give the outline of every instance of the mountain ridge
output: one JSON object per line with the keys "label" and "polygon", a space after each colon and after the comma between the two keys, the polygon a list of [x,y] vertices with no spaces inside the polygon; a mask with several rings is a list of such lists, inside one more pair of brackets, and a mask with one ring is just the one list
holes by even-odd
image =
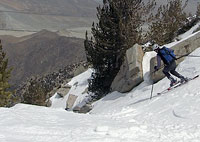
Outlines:
{"label": "mountain ridge", "polygon": [[40,31],[40,32],[30,35],[22,37],[6,36],[0,36],[0,39],[2,39],[2,44],[5,51],[9,60],[8,63],[9,67],[13,67],[14,68],[12,72],[11,78],[11,82],[16,88],[16,85],[24,81],[28,78],[34,75],[43,75],[59,69],[71,64],[86,60],[86,56],[84,50],[83,44],[84,40],[82,39],[70,37],[60,36],[56,33],[45,30]]}

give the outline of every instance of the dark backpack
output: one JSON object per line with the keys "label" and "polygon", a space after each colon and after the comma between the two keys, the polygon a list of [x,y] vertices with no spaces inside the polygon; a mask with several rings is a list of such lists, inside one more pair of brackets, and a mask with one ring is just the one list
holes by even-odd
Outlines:
{"label": "dark backpack", "polygon": [[176,55],[174,54],[174,50],[168,48],[164,46],[165,47],[163,47],[160,49],[158,54],[159,54],[164,63],[168,65],[175,60],[176,60]]}

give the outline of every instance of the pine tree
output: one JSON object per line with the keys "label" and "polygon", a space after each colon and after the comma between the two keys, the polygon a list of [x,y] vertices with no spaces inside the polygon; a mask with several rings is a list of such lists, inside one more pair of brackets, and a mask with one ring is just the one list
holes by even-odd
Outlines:
{"label": "pine tree", "polygon": [[183,11],[187,4],[188,0],[185,3],[183,7],[182,4],[182,0],[170,0],[168,4],[166,5],[162,5],[159,7],[157,12],[154,18],[154,21],[150,24],[149,28],[148,37],[152,40],[156,41],[157,43],[162,45],[163,44],[171,42],[175,37],[177,34],[179,28],[182,27],[187,20],[187,16],[185,12]]}
{"label": "pine tree", "polygon": [[40,77],[36,76],[32,77],[28,80],[27,81],[24,87],[25,87],[25,89],[21,95],[23,96],[23,101],[21,102],[28,104],[43,106],[47,105],[46,104],[46,102],[45,102],[47,98],[45,97],[47,97],[47,93],[48,93],[47,89],[44,83],[42,81],[41,83]]}
{"label": "pine tree", "polygon": [[8,82],[10,77],[11,71],[11,69],[8,69],[8,59],[6,58],[6,54],[3,50],[2,45],[0,40],[0,107],[4,107],[8,106],[11,96],[11,92],[7,90],[10,88],[10,84]]}
{"label": "pine tree", "polygon": [[126,50],[132,46],[136,43],[141,43],[142,31],[141,26],[143,23],[142,16],[145,10],[143,9],[144,5],[141,0],[103,0],[103,7],[97,7],[97,17],[99,21],[96,25],[93,23],[92,27],[92,31],[93,37],[89,39],[86,32],[85,48],[87,56],[88,61],[92,64],[94,71],[91,78],[89,82],[89,90],[95,94],[94,97],[95,99],[99,99],[110,91],[110,87],[112,82],[114,78],[118,72],[123,61]]}

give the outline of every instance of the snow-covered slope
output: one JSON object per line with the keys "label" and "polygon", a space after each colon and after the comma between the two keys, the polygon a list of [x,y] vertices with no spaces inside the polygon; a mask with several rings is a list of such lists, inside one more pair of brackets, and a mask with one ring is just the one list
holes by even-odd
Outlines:
{"label": "snow-covered slope", "polygon": [[[169,86],[169,81],[165,78],[154,85],[154,92],[152,100],[149,100],[151,90],[151,86],[144,82],[132,91],[126,94],[122,94],[115,92],[110,94],[94,104],[94,108],[90,114],[76,114],[60,108],[47,108],[29,105],[19,104],[12,108],[0,108],[0,142],[64,142],[68,141],[73,142],[150,142],[196,142],[200,141],[200,89],[199,87],[200,77],[166,94],[160,96],[156,96],[156,93],[161,91]],[[200,73],[200,60],[197,58],[186,58],[186,60],[179,65],[177,69],[179,72],[188,77],[191,77]],[[200,56],[200,48],[191,54]]]}
{"label": "snow-covered slope", "polygon": [[[72,87],[68,94],[63,98],[59,98],[57,94],[52,97],[53,105],[51,108],[42,107],[22,104],[18,104],[11,108],[0,108],[0,142],[200,142],[200,77],[185,84],[163,95],[157,96],[157,93],[165,89],[169,86],[169,80],[165,78],[154,85],[153,98],[150,100],[152,86],[149,82],[148,77],[149,64],[148,66],[149,58],[155,56],[154,52],[146,55],[143,62],[145,63],[144,73],[145,81],[128,93],[123,94],[116,92],[110,94],[93,104],[93,110],[87,114],[78,114],[64,110],[66,101],[69,94],[73,94],[79,96],[75,105],[83,105],[88,96],[84,92],[88,85],[86,80],[90,78],[92,71],[91,69],[74,78],[67,84],[72,85]],[[198,57],[187,57],[177,68],[178,72],[187,77],[191,77],[200,74],[200,61]],[[191,54],[193,55],[200,56],[200,47]],[[177,43],[168,44],[169,47]]]}
{"label": "snow-covered slope", "polygon": [[[146,134],[142,134],[142,137],[138,138],[134,138],[134,130],[131,134],[134,140],[139,141],[148,141],[149,137],[153,141],[163,142],[164,141],[168,142],[175,141],[185,141],[189,142],[196,141],[200,141],[200,90],[199,86],[200,78],[198,78],[166,94],[160,96],[156,96],[156,93],[161,91],[169,86],[169,81],[165,78],[154,85],[154,92],[152,101],[149,99],[151,92],[151,85],[144,87],[146,85],[144,83],[139,86],[129,93],[125,94],[113,93],[107,96],[100,101],[96,103],[92,113],[96,114],[109,115],[119,120],[129,122],[128,128],[134,127],[134,123],[140,123],[140,125],[145,126],[145,130],[140,129],[142,132],[146,131]],[[200,73],[200,60],[197,58],[188,58],[178,66],[177,71],[184,75],[188,77],[192,77]],[[191,54],[200,56],[200,49],[198,49]]]}
{"label": "snow-covered slope", "polygon": [[[116,92],[112,93],[105,97],[100,101],[96,103],[92,113],[99,114],[115,114],[115,112],[123,114],[128,114],[128,116],[134,116],[134,118],[139,118],[138,121],[141,121],[141,115],[143,115],[144,119],[150,123],[154,122],[158,124],[165,122],[174,123],[174,120],[182,120],[179,118],[183,118],[184,122],[195,123],[199,123],[200,113],[200,91],[199,84],[200,78],[195,79],[184,85],[171,91],[171,92],[164,94],[160,96],[157,96],[157,93],[169,87],[169,79],[165,78],[154,85],[154,91],[152,100],[149,99],[151,93],[152,85],[146,86],[145,82],[141,84],[129,93],[125,94],[121,94]],[[177,71],[183,75],[187,77],[192,77],[196,75],[200,74],[200,61],[198,58],[188,57],[178,66]],[[200,47],[191,54],[200,56]]]}

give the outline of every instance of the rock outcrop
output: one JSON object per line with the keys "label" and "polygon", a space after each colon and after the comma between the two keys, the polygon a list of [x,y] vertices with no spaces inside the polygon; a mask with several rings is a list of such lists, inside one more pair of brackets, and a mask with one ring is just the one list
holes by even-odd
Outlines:
{"label": "rock outcrop", "polygon": [[112,90],[113,91],[117,91],[122,93],[127,92],[134,88],[136,86],[143,81],[143,80],[142,62],[144,54],[141,46],[137,44],[135,44],[132,48],[128,49],[126,53],[125,59],[122,65],[121,66],[120,70],[114,80],[111,86]]}
{"label": "rock outcrop", "polygon": [[73,111],[79,113],[88,113],[91,109],[92,111],[92,105],[90,104],[85,104],[85,105],[81,107],[75,106],[77,107],[74,107]]}
{"label": "rock outcrop", "polygon": [[73,106],[78,96],[71,94],[70,93],[66,102],[66,110],[72,109]]}
{"label": "rock outcrop", "polygon": [[65,97],[71,88],[71,86],[69,85],[65,85],[63,86],[57,90],[57,94],[61,96],[61,97]]}

